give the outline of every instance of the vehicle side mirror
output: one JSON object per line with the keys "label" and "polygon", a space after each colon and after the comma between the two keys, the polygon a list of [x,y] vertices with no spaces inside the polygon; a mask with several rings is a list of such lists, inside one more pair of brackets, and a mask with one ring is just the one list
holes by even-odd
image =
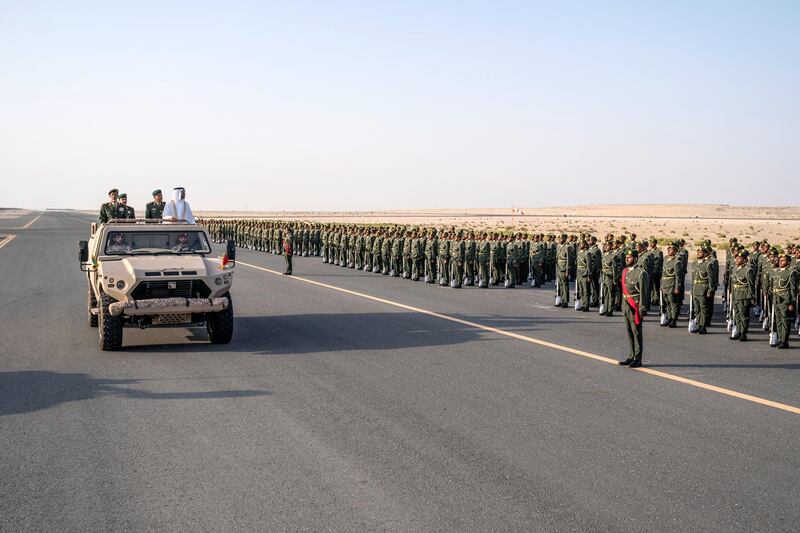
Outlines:
{"label": "vehicle side mirror", "polygon": [[227,243],[226,253],[229,260],[230,261],[235,262],[236,256],[236,244],[234,240],[228,240]]}
{"label": "vehicle side mirror", "polygon": [[88,243],[87,241],[79,241],[79,260],[82,270],[85,263],[87,263],[89,258]]}

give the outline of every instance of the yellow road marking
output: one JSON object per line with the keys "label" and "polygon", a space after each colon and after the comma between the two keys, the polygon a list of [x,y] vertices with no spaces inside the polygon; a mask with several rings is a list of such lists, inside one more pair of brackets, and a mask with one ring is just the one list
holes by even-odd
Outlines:
{"label": "yellow road marking", "polygon": [[[617,365],[618,361],[608,357],[527,336],[424,309],[377,297],[363,293],[296,276],[289,276],[290,279],[326,288],[403,309],[457,323],[474,328],[576,355],[610,364]],[[641,367],[632,370],[725,395],[796,414],[800,414],[800,407],[785,404],[675,375],[645,367]],[[277,275],[282,275],[281,272],[237,260],[236,265],[241,265]]]}
{"label": "yellow road marking", "polygon": [[10,235],[6,235],[6,236],[0,244],[0,250],[14,239],[17,236],[12,234]]}
{"label": "yellow road marking", "polygon": [[34,223],[41,217],[43,213],[40,213],[37,217],[30,221],[26,224],[19,229],[26,229],[32,225]]}

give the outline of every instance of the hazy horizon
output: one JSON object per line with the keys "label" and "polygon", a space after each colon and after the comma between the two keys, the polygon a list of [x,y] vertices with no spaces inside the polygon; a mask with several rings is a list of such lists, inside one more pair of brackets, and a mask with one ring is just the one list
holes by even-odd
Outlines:
{"label": "hazy horizon", "polygon": [[117,4],[102,2],[53,3],[0,1],[0,177],[4,187],[0,205],[39,209],[47,207],[95,209],[115,186],[128,193],[130,204],[142,210],[153,189],[185,186],[194,210],[303,211],[363,211],[440,208],[676,203],[787,206],[800,176],[800,101],[800,3],[782,1],[645,4],[634,2],[541,4],[526,2],[407,2],[397,5],[364,2],[312,3],[197,2]]}

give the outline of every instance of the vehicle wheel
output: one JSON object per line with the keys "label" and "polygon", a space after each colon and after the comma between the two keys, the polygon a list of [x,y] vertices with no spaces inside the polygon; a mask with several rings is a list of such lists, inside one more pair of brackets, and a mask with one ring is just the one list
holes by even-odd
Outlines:
{"label": "vehicle wheel", "polygon": [[118,350],[122,347],[123,331],[123,318],[120,316],[112,316],[109,311],[109,305],[116,301],[105,293],[100,291],[99,322],[99,338],[101,350],[106,351],[113,351]]}
{"label": "vehicle wheel", "polygon": [[91,286],[88,287],[87,304],[87,318],[89,327],[98,327],[98,315],[91,312],[93,308],[97,308],[97,300],[95,295]]}
{"label": "vehicle wheel", "polygon": [[207,319],[206,323],[209,340],[212,344],[228,344],[232,339],[234,319],[232,299],[229,292],[222,296],[227,298],[229,302],[228,307],[221,311],[207,314]]}

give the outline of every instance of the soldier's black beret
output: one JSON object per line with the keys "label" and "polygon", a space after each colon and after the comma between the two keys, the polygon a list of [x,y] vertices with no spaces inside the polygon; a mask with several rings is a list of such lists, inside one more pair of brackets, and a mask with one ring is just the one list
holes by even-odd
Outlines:
{"label": "soldier's black beret", "polygon": [[639,251],[634,248],[628,248],[626,251],[626,256],[638,257],[639,253],[637,252]]}
{"label": "soldier's black beret", "polygon": [[152,196],[155,196],[162,193],[161,189],[157,189],[152,192]]}

